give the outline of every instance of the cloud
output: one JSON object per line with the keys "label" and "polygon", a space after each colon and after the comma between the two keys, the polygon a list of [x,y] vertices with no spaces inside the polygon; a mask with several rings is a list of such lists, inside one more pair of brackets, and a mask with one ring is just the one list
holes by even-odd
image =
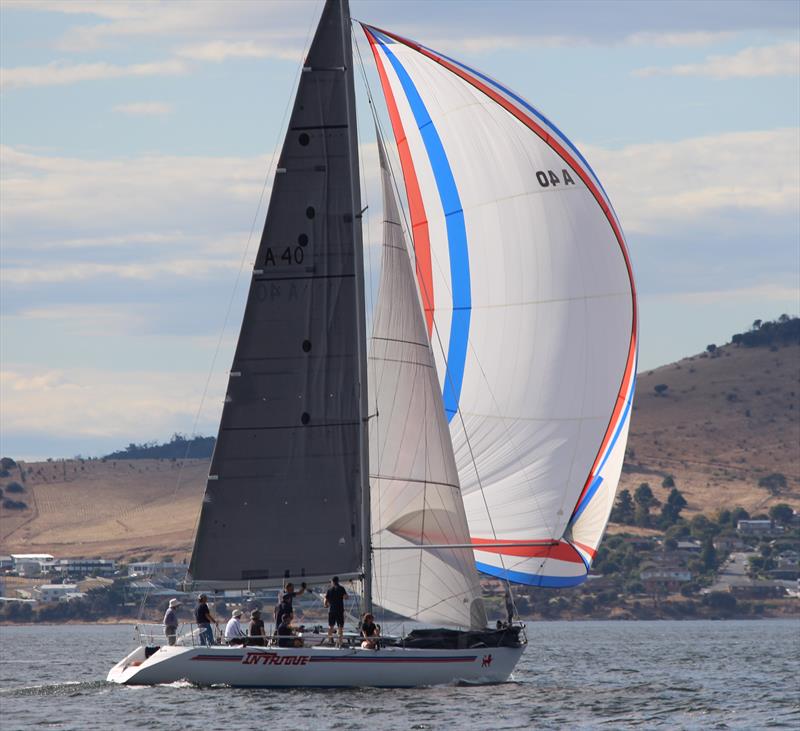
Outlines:
{"label": "cloud", "polygon": [[[110,372],[103,369],[46,369],[16,365],[0,371],[0,391],[4,407],[3,428],[6,433],[34,432],[40,435],[63,436],[71,434],[99,437],[115,436],[128,439],[150,440],[153,434],[184,430],[192,423],[199,405],[208,373],[135,371]],[[217,420],[221,407],[220,393],[224,393],[224,373],[214,379],[211,397],[206,399],[201,419],[206,429]]]}
{"label": "cloud", "polygon": [[687,46],[706,46],[728,40],[735,34],[729,31],[700,31],[650,32],[639,32],[629,35],[624,42],[631,45],[642,46],[680,47]]}
{"label": "cloud", "polygon": [[191,45],[180,48],[176,51],[177,55],[184,58],[200,61],[221,62],[231,58],[276,58],[294,61],[299,59],[301,51],[299,46],[283,46],[268,42],[259,42],[252,40],[243,40],[235,41],[215,40],[199,44]]}
{"label": "cloud", "polygon": [[30,267],[20,266],[6,266],[0,274],[0,282],[16,285],[73,282],[78,282],[101,277],[106,278],[112,277],[147,281],[157,279],[166,275],[174,275],[194,279],[204,279],[223,270],[238,270],[240,261],[227,258],[194,258],[192,259],[172,259],[160,260],[144,259],[138,264],[131,263],[107,264],[84,262],[68,265],[60,262],[48,267],[39,265]]}
{"label": "cloud", "polygon": [[709,217],[718,217],[712,222],[719,232],[726,220],[718,215],[722,211],[733,209],[775,215],[797,215],[800,204],[800,129],[780,129],[767,131],[735,132],[676,141],[633,145],[615,151],[583,144],[584,151],[609,193],[627,231],[659,233]]}
{"label": "cloud", "polygon": [[43,238],[43,232],[58,230],[64,239],[89,238],[107,233],[129,235],[145,226],[150,230],[201,232],[238,230],[252,219],[272,156],[220,157],[158,155],[104,160],[86,159],[36,154],[10,146],[0,146],[1,177],[0,198],[3,202],[4,244],[13,244],[13,234],[23,231],[39,233],[37,238]]}
{"label": "cloud", "polygon": [[114,106],[112,111],[131,116],[163,116],[171,114],[174,110],[174,105],[163,102],[136,102],[134,103],[122,104]]}
{"label": "cloud", "polygon": [[786,286],[776,283],[720,290],[663,293],[648,295],[653,300],[664,300],[675,301],[695,305],[712,305],[748,301],[759,302],[765,305],[772,302],[782,303],[794,301],[798,302],[798,288]]}
{"label": "cloud", "polygon": [[187,65],[179,59],[170,59],[162,61],[127,65],[123,66],[101,62],[95,63],[69,64],[62,62],[54,62],[44,65],[0,69],[0,89],[65,85],[86,81],[115,79],[125,77],[164,76],[185,74],[188,69]]}
{"label": "cloud", "polygon": [[633,72],[635,76],[644,77],[671,75],[708,77],[716,79],[747,78],[774,76],[800,76],[800,42],[787,42],[768,46],[746,48],[733,55],[712,55],[703,63],[678,65],[670,67],[650,67],[639,69]]}

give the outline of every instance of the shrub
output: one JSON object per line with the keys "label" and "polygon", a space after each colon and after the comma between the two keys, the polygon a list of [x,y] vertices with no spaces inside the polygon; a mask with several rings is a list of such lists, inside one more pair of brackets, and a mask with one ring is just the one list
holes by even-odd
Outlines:
{"label": "shrub", "polygon": [[786,477],[780,473],[773,473],[761,478],[758,482],[759,486],[767,489],[773,495],[779,494],[787,485]]}
{"label": "shrub", "polygon": [[24,510],[28,508],[27,504],[23,501],[18,501],[9,499],[5,499],[1,502],[3,507],[8,510]]}
{"label": "shrub", "polygon": [[25,492],[25,488],[21,484],[17,482],[12,482],[7,485],[6,490],[7,493],[21,493]]}
{"label": "shrub", "polygon": [[4,458],[0,458],[0,468],[7,470],[16,467],[17,463],[13,459],[6,457],[2,457]]}
{"label": "shrub", "polygon": [[654,386],[654,390],[657,396],[663,396],[669,388],[667,384],[658,384]]}

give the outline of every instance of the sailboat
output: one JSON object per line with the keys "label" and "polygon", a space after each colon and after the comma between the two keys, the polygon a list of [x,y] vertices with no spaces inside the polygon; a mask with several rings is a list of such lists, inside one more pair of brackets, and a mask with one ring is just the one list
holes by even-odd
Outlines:
{"label": "sailboat", "polygon": [[378,130],[384,216],[381,276],[371,333],[367,333],[351,24],[347,0],[327,0],[303,69],[276,174],[229,381],[189,571],[194,586],[209,591],[281,586],[289,581],[320,585],[334,575],[358,588],[361,612],[387,611],[425,625],[363,649],[357,639],[334,648],[307,634],[296,647],[199,645],[191,634],[173,646],[144,640],[111,670],[107,680],[130,684],[188,682],[240,686],[416,686],[449,683],[498,683],[508,679],[527,645],[521,622],[488,626],[479,572],[504,582],[558,588],[584,581],[605,529],[620,475],[631,412],[637,353],[636,299],[631,266],[620,224],[606,193],[585,158],[552,122],[514,92],[474,68],[391,32],[361,23],[375,61],[397,150],[410,221],[400,212],[398,185]]}

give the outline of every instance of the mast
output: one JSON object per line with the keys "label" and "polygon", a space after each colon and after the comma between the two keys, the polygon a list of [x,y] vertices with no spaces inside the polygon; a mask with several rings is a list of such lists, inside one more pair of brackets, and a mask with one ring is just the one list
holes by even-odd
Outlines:
{"label": "mast", "polygon": [[351,194],[353,205],[353,228],[356,275],[356,309],[355,314],[359,345],[358,360],[358,378],[360,398],[360,471],[359,478],[361,489],[361,533],[364,612],[372,612],[372,562],[368,422],[369,413],[368,402],[367,361],[363,251],[357,126],[355,100],[351,23],[348,0],[332,0],[340,3],[341,30],[345,64],[345,82],[348,129],[350,137],[349,155]]}

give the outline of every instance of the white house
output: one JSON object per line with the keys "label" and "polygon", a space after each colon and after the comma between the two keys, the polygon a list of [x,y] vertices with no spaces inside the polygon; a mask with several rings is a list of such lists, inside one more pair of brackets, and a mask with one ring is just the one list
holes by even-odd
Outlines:
{"label": "white house", "polygon": [[81,595],[76,584],[45,584],[37,588],[38,597],[41,602],[46,602],[67,601],[71,598],[70,595]]}
{"label": "white house", "polygon": [[14,570],[21,576],[35,576],[50,571],[54,561],[54,557],[49,554],[12,554],[11,557],[14,563]]}

